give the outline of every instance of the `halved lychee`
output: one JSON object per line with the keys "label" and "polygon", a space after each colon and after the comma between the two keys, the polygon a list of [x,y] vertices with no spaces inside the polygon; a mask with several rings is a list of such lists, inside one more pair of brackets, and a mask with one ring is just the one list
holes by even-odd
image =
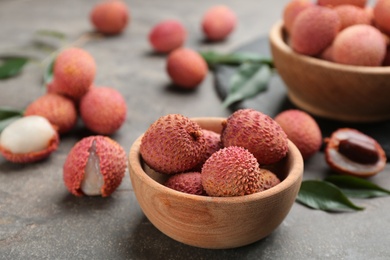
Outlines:
{"label": "halved lychee", "polygon": [[58,148],[59,140],[59,136],[56,130],[47,119],[41,116],[37,116],[28,116],[18,119],[10,124],[1,132],[0,139],[0,153],[9,161],[17,163],[29,163],[41,160],[47,157]]}
{"label": "halved lychee", "polygon": [[85,195],[90,196],[96,196],[100,195],[104,197],[108,196],[115,191],[122,181],[127,165],[126,154],[123,148],[115,141],[108,137],[102,136],[90,136],[83,139],[76,143],[68,155],[63,167],[63,177],[65,185],[71,193],[77,196],[81,196]]}

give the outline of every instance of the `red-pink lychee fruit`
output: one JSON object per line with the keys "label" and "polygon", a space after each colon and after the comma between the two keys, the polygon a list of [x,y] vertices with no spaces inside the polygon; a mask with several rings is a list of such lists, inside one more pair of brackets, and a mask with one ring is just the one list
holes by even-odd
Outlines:
{"label": "red-pink lychee fruit", "polygon": [[301,54],[313,56],[320,54],[323,51],[331,44],[339,31],[341,26],[340,18],[335,10],[326,7],[316,6],[312,6],[304,9],[298,14],[293,24],[290,35],[291,39],[291,47],[297,52]]}
{"label": "red-pink lychee fruit", "polygon": [[121,93],[115,89],[108,87],[94,87],[81,99],[79,107],[82,120],[88,129],[98,134],[105,135],[110,135],[117,131],[123,124],[126,118],[127,110],[126,102]]}
{"label": "red-pink lychee fruit", "polygon": [[78,100],[90,90],[96,74],[96,64],[94,58],[86,51],[77,47],[72,47],[64,50],[59,53],[54,63],[53,80],[50,86],[50,92],[58,93],[69,97],[74,100]]}
{"label": "red-pink lychee fruit", "polygon": [[274,119],[282,128],[287,135],[288,138],[295,144],[302,155],[303,159],[308,159],[320,150],[322,143],[322,134],[318,124],[314,118],[310,115],[302,110],[294,109],[290,109],[282,112],[277,115]]}
{"label": "red-pink lychee fruit", "polygon": [[262,168],[261,170],[260,168],[260,173],[262,177],[263,181],[263,189],[266,190],[267,190],[277,185],[281,182],[277,175],[271,171],[267,169]]}
{"label": "red-pink lychee fruit", "polygon": [[215,152],[222,148],[221,137],[220,139],[220,134],[210,130],[202,129],[203,134],[206,141],[206,151],[204,154],[204,158],[201,162],[195,169],[196,170],[200,171],[205,161]]}
{"label": "red-pink lychee fruit", "polygon": [[223,128],[221,134],[221,139],[223,147],[238,146],[245,148],[254,155],[260,164],[273,164],[285,157],[288,151],[288,141],[286,133],[283,130],[278,123],[269,116],[259,111],[252,109],[239,109],[222,122]]}
{"label": "red-pink lychee fruit", "polygon": [[283,18],[284,26],[287,32],[289,33],[291,32],[293,23],[296,17],[300,12],[308,7],[313,5],[313,3],[308,0],[292,0],[284,7],[283,12]]}
{"label": "red-pink lychee fruit", "polygon": [[222,5],[218,5],[212,7],[207,10],[202,19],[201,25],[204,33],[207,39],[213,41],[220,41],[228,37],[232,32],[235,28],[237,23],[237,19],[235,14],[229,7]]}
{"label": "red-pink lychee fruit", "polygon": [[153,27],[149,34],[149,41],[155,51],[162,53],[167,53],[172,51],[182,46],[186,40],[187,34],[186,30],[182,24],[182,23],[176,20],[171,19],[165,20],[160,22]]}
{"label": "red-pink lychee fruit", "polygon": [[199,172],[187,172],[185,173],[181,173],[170,176],[164,184],[166,187],[182,192],[195,195],[205,195],[205,192],[202,185],[201,177],[201,173]]}
{"label": "red-pink lychee fruit", "polygon": [[390,34],[390,1],[386,0],[377,0],[373,8],[373,12],[375,24],[381,30],[388,34]]}
{"label": "red-pink lychee fruit", "polygon": [[367,2],[367,0],[317,0],[317,4],[321,6],[327,6],[332,7],[342,5],[347,5],[345,4],[357,6],[362,8],[366,6]]}
{"label": "red-pink lychee fruit", "polygon": [[128,24],[130,19],[130,13],[128,7],[125,2],[118,0],[106,0],[101,2],[94,6],[90,13],[90,20],[96,30],[104,34],[113,35],[122,33]]}
{"label": "red-pink lychee fruit", "polygon": [[338,34],[334,41],[332,54],[334,62],[350,65],[363,66],[381,66],[386,54],[386,43],[380,31],[374,27],[369,25],[354,25],[345,29]]}
{"label": "red-pink lychee fruit", "polygon": [[78,116],[75,104],[72,100],[64,96],[58,94],[52,93],[48,93],[35,100],[26,107],[24,114],[24,116],[35,115],[39,115],[44,117],[48,119],[50,123],[57,127],[58,133],[63,134],[69,132],[75,125],[77,121],[77,116]]}
{"label": "red-pink lychee fruit", "polygon": [[169,76],[175,85],[181,88],[188,89],[194,89],[203,81],[206,76],[208,71],[208,67],[206,62],[198,53],[191,49],[187,48],[179,48],[170,53],[167,59],[166,65],[166,69]]}
{"label": "red-pink lychee fruit", "polygon": [[347,27],[357,24],[365,24],[370,25],[372,22],[372,18],[367,10],[353,5],[339,5],[334,8],[334,10],[338,13],[341,23],[341,30],[346,28]]}
{"label": "red-pink lychee fruit", "polygon": [[82,139],[73,146],[66,159],[63,168],[63,178],[65,185],[70,192],[77,196],[96,196],[100,195],[104,197],[108,196],[116,190],[121,183],[124,176],[127,165],[127,158],[124,150],[119,143],[108,137],[104,136],[90,136]]}

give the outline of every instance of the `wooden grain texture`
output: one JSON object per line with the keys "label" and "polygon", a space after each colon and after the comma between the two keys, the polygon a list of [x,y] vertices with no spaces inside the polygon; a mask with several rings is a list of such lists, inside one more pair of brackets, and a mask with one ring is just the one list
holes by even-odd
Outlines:
{"label": "wooden grain texture", "polygon": [[390,119],[390,67],[371,67],[355,66],[339,64],[307,56],[297,54],[288,46],[284,40],[285,36],[282,22],[278,22],[272,28],[269,36],[272,54],[278,73],[285,83],[288,89],[288,95],[290,99],[295,105],[316,115],[328,118],[350,122],[370,122]]}
{"label": "wooden grain texture", "polygon": [[[297,148],[289,141],[289,151],[287,157],[275,165],[273,169],[279,176],[285,176],[280,184],[268,190],[250,195],[234,197],[214,197],[191,195],[173,190],[162,185],[164,179],[157,173],[150,170],[145,171],[139,151],[142,135],[132,145],[129,156],[130,177],[138,203],[149,220],[163,233],[180,242],[197,247],[217,249],[238,247],[252,243],[266,237],[278,227],[287,215],[293,205],[301,183],[303,171],[303,160]],[[220,132],[222,118],[197,118],[193,119],[200,124],[202,128]]]}

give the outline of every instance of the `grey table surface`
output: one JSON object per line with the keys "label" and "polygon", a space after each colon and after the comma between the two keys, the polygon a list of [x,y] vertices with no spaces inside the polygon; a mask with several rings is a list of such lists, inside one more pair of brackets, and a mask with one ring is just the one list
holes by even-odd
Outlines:
{"label": "grey table surface", "polygon": [[[68,192],[62,181],[62,166],[69,150],[81,138],[90,134],[80,123],[74,131],[61,137],[60,148],[45,161],[26,165],[13,164],[0,157],[0,259],[390,259],[390,198],[386,197],[367,200],[353,200],[358,204],[365,207],[365,211],[349,213],[329,213],[309,209],[295,202],[286,220],[269,236],[253,244],[239,248],[223,250],[211,250],[192,247],[176,242],[160,232],[147,220],[136,200],[127,170],[121,186],[109,198],[91,197],[75,197]],[[260,37],[266,37],[273,23],[280,19],[283,7],[289,1],[226,0],[222,2],[234,9],[238,17],[238,27],[227,41],[212,44],[204,41],[200,27],[200,20],[205,10],[220,1],[188,1],[128,0],[131,11],[131,21],[125,32],[121,36],[84,41],[81,46],[93,55],[97,64],[96,85],[116,88],[124,95],[128,106],[127,120],[120,130],[111,136],[128,151],[135,140],[156,118],[169,113],[180,113],[189,117],[210,116],[228,116],[232,111],[221,107],[221,101],[214,87],[214,75],[210,73],[196,91],[178,91],[172,87],[165,70],[165,55],[154,55],[147,40],[147,36],[152,26],[163,19],[174,18],[181,20],[189,32],[186,46],[198,50],[232,51]],[[97,1],[75,0],[61,1],[39,0],[1,0],[0,5],[0,53],[31,42],[37,30],[46,29],[63,32],[70,43],[78,40],[81,35],[93,31],[88,19],[89,11]],[[42,86],[42,67],[31,62],[17,78],[0,81],[0,105],[22,109],[46,91]],[[322,151],[305,163],[304,179],[319,179],[329,173]],[[277,75],[271,80],[271,85],[281,86],[272,99],[265,99],[260,96],[249,101],[246,106],[261,109],[287,99],[282,80]],[[390,167],[388,163],[384,171],[370,180],[390,189]]]}

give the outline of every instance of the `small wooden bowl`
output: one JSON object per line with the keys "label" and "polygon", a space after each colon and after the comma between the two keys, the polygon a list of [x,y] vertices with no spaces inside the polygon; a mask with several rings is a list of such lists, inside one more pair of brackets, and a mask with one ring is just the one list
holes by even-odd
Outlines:
{"label": "small wooden bowl", "polygon": [[344,65],[308,56],[298,54],[292,50],[286,42],[287,35],[284,30],[282,22],[278,22],[272,28],[269,35],[269,39],[274,63],[278,73],[285,83],[287,87],[289,99],[297,106],[315,115],[331,119],[350,122],[369,122],[380,121],[390,119],[390,66],[371,67]]}
{"label": "small wooden bowl", "polygon": [[[296,146],[290,140],[288,155],[280,162],[272,166],[273,171],[282,179],[281,183],[268,190],[254,194],[237,197],[212,197],[186,194],[166,187],[162,184],[168,176],[148,170],[141,157],[139,150],[142,135],[132,145],[129,156],[129,168],[132,185],[139,204],[144,213],[154,226],[169,237],[185,244],[197,247],[213,249],[233,248],[243,246],[259,240],[267,236],[280,225],[292,207],[300,187],[303,173],[303,160]],[[194,118],[193,120],[199,123],[202,128],[211,130],[218,133],[221,131],[223,118]]]}

